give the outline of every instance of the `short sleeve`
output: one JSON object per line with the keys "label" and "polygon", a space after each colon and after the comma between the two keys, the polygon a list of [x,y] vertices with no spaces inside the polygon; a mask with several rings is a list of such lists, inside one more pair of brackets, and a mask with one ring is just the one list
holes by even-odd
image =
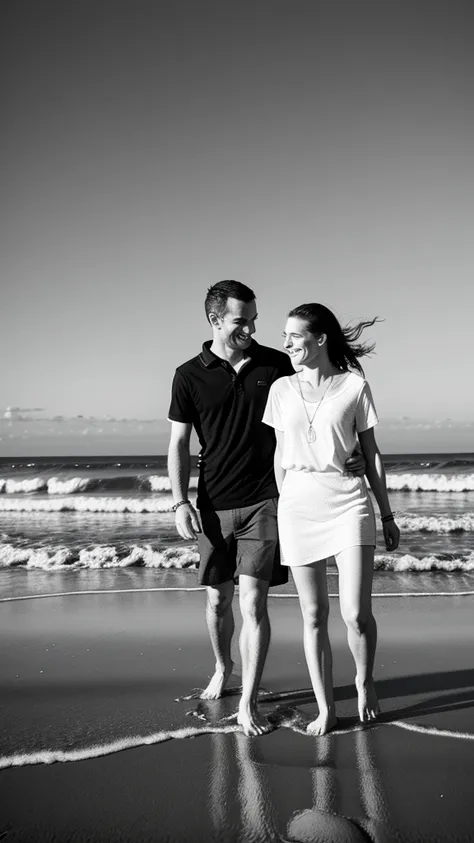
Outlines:
{"label": "short sleeve", "polygon": [[280,368],[279,377],[285,376],[288,377],[294,375],[295,371],[290,359],[286,353],[282,360],[281,366]]}
{"label": "short sleeve", "polygon": [[185,423],[192,423],[194,418],[194,406],[185,377],[179,370],[176,370],[172,384],[171,397],[171,401],[168,416],[168,421],[175,421]]}
{"label": "short sleeve", "polygon": [[365,380],[359,394],[356,409],[355,419],[356,431],[359,433],[374,427],[378,422],[378,418],[369,384]]}
{"label": "short sleeve", "polygon": [[264,413],[262,419],[263,423],[280,431],[284,430],[282,421],[281,406],[281,397],[279,394],[277,389],[275,388],[276,384],[273,384],[270,389]]}

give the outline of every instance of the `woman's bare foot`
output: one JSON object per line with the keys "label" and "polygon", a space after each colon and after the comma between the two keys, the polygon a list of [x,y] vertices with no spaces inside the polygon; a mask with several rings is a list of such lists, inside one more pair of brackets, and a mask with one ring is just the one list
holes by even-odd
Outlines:
{"label": "woman's bare foot", "polygon": [[333,711],[321,712],[318,717],[308,725],[306,732],[310,735],[315,736],[321,736],[326,734],[334,728],[337,724],[337,717]]}
{"label": "woman's bare foot", "polygon": [[200,696],[201,699],[208,700],[214,700],[220,698],[233,669],[234,664],[231,660],[223,673],[216,665],[216,670],[207,687],[203,691]]}
{"label": "woman's bare foot", "polygon": [[242,728],[246,736],[255,736],[264,734],[272,731],[273,727],[265,717],[259,713],[257,707],[252,703],[248,705],[241,701],[237,718],[237,722]]}
{"label": "woman's bare foot", "polygon": [[356,676],[355,682],[358,696],[358,709],[360,721],[364,723],[376,720],[380,712],[379,704],[373,681],[372,679],[360,683]]}

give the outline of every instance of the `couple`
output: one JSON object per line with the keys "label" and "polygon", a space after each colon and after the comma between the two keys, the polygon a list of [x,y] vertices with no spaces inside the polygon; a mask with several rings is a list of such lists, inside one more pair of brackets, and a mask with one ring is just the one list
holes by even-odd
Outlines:
{"label": "couple", "polygon": [[[378,417],[359,360],[374,348],[357,342],[368,321],[343,330],[334,315],[321,304],[305,304],[289,312],[283,335],[285,353],[259,345],[252,339],[258,314],[254,292],[238,281],[222,281],[209,288],[204,305],[214,339],[204,343],[200,354],[176,369],[169,416],[172,425],[168,461],[177,531],[184,540],[198,539],[200,557],[199,582],[207,587],[206,619],[216,662],[214,675],[201,698],[219,699],[233,668],[231,645],[234,628],[232,601],[237,577],[242,621],[240,648],[242,663],[242,693],[237,720],[246,735],[258,735],[271,730],[268,721],[258,712],[257,695],[270,639],[267,597],[269,587],[287,582],[290,565],[298,592],[304,625],[304,650],[320,715],[307,727],[311,735],[323,735],[336,726],[332,676],[332,659],[327,627],[329,608],[326,574],[327,559],[334,556],[338,569],[341,614],[347,626],[349,645],[355,662],[359,717],[363,723],[375,719],[379,711],[373,680],[377,627],[370,607],[375,539],[375,517],[363,476],[365,472],[379,507],[387,551],[398,548],[399,534],[389,503],[382,460],[372,431]],[[190,435],[194,426],[202,449],[196,511],[188,499],[190,468]]]}

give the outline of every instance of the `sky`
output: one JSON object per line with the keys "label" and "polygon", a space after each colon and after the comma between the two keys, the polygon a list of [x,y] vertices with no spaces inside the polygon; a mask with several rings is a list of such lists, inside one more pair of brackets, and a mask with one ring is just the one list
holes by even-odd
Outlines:
{"label": "sky", "polygon": [[378,352],[364,365],[381,421],[377,437],[384,451],[474,451],[474,393],[471,382],[474,245],[474,119],[472,89],[474,74],[474,22],[469,2],[314,0],[159,0],[4,0],[1,10],[0,91],[4,130],[0,150],[1,207],[0,258],[0,454],[165,452],[170,386],[175,367],[196,354],[210,333],[202,305],[208,285],[232,277],[255,289],[259,313],[257,341],[279,348],[287,310],[303,302],[318,301],[329,306],[343,323],[378,316],[384,320],[365,333]]}

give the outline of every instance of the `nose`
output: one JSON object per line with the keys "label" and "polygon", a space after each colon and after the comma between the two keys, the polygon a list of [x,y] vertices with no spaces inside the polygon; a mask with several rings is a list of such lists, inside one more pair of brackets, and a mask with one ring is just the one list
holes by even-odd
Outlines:
{"label": "nose", "polygon": [[250,336],[254,334],[256,329],[255,328],[255,322],[256,321],[252,320],[245,327],[244,325],[243,331],[244,333]]}
{"label": "nose", "polygon": [[286,349],[291,347],[291,340],[289,337],[284,339],[283,347]]}

